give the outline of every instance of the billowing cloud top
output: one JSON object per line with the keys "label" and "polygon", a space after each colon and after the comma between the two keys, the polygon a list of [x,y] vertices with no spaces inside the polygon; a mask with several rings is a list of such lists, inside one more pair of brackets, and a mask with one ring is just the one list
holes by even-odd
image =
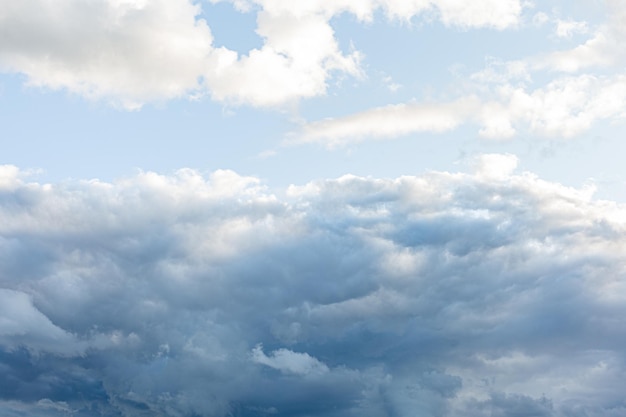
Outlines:
{"label": "billowing cloud top", "polygon": [[187,169],[168,177],[148,172],[112,183],[94,181],[47,184],[28,182],[26,174],[9,165],[0,169],[0,412],[4,416],[398,416],[617,416],[626,413],[623,391],[625,350],[626,207],[593,199],[592,188],[574,189],[540,179],[530,173],[515,173],[517,159],[511,155],[486,155],[476,160],[473,173],[430,172],[421,176],[380,179],[349,176],[291,187],[274,195],[257,179],[222,170],[206,176]]}

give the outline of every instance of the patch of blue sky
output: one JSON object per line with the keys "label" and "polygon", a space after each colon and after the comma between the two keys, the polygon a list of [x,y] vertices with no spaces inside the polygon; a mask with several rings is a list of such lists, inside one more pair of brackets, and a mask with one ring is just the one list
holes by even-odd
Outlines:
{"label": "patch of blue sky", "polygon": [[189,167],[203,171],[230,168],[246,174],[248,163],[274,142],[278,132],[285,129],[285,120],[279,112],[263,111],[264,117],[252,117],[250,113],[259,114],[258,110],[239,108],[233,112],[207,99],[196,102],[181,99],[158,105],[147,104],[140,111],[128,112],[112,108],[105,102],[91,102],[63,91],[26,87],[21,84],[22,76],[2,75],[3,92],[0,96],[0,122],[3,127],[0,163],[41,170],[40,181],[56,181],[71,178],[77,179],[96,178],[106,181],[133,174],[136,169],[168,173],[183,167]]}
{"label": "patch of blue sky", "polygon": [[234,6],[229,2],[220,2],[216,3],[202,2],[202,13],[197,17],[205,20],[210,27],[213,38],[213,45],[216,47],[224,47],[244,55],[253,49],[260,49],[263,44],[263,40],[256,32],[256,16],[257,8],[253,7],[249,11],[243,12],[236,10]]}

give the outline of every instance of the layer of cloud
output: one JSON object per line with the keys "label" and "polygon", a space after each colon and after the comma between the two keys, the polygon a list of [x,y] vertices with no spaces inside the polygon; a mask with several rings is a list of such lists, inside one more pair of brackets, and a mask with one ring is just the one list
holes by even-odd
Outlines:
{"label": "layer of cloud", "polygon": [[259,106],[277,106],[326,93],[328,81],[336,74],[361,77],[361,54],[357,51],[341,51],[330,23],[331,17],[344,12],[354,13],[361,20],[371,20],[375,10],[384,9],[390,18],[408,20],[417,15],[433,12],[447,25],[470,28],[485,27],[504,29],[518,24],[521,11],[520,0],[485,0],[462,6],[443,0],[340,2],[291,2],[272,0],[260,0],[253,3],[235,1],[234,6],[241,10],[254,10],[257,14],[257,33],[263,40],[263,46],[241,55],[224,47],[214,48],[212,34],[205,20],[201,18],[202,4],[188,0],[99,0],[87,4],[78,0],[60,0],[53,3],[45,0],[30,0],[0,4],[0,70],[25,74],[29,85],[65,90],[93,99],[103,99],[129,109],[139,108],[145,103],[183,97],[195,97],[208,94],[218,101]]}
{"label": "layer of cloud", "polygon": [[517,160],[513,155],[484,155],[475,161],[473,173],[432,172],[419,177],[380,179],[349,176],[290,187],[278,198],[254,178],[222,170],[206,176],[184,169],[168,177],[148,172],[110,184],[96,181],[53,184],[30,183],[15,167],[0,168],[0,414],[10,416],[263,416],[405,416],[476,415],[615,416],[625,411],[622,386],[625,356],[626,208],[611,202],[593,200],[593,188],[572,189],[515,171]]}

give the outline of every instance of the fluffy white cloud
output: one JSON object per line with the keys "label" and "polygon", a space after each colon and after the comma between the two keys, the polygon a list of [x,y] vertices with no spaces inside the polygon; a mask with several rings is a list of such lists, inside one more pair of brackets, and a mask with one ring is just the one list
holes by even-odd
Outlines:
{"label": "fluffy white cloud", "polygon": [[[147,102],[207,94],[220,101],[258,106],[275,106],[325,94],[328,82],[336,73],[361,77],[360,53],[356,51],[341,51],[330,23],[332,17],[344,12],[354,13],[360,20],[370,20],[377,9],[384,9],[389,17],[405,20],[434,9],[446,25],[503,29],[517,24],[521,10],[519,0],[485,0],[461,6],[448,0],[403,2],[391,1],[290,2],[275,0],[256,1],[257,33],[263,40],[263,46],[241,55],[226,48],[214,48],[211,30],[200,16],[202,4],[188,0],[158,1],[124,0],[99,0],[87,3],[76,0],[29,0],[0,4],[0,70],[25,74],[29,85],[63,89],[93,99],[104,99],[132,110]],[[234,1],[234,6],[241,10],[250,10],[253,3]]]}
{"label": "fluffy white cloud", "polygon": [[47,87],[55,89],[64,88],[71,92],[92,98],[109,98],[126,107],[133,108],[144,102],[179,97],[200,86],[198,78],[206,72],[206,63],[211,51],[212,36],[204,21],[196,19],[200,7],[185,0],[134,1],[130,0],[100,0],[89,2],[74,0],[47,1],[43,0],[28,0],[21,2],[3,2],[0,6],[0,67],[7,71],[25,73],[30,85]]}
{"label": "fluffy white cloud", "polygon": [[333,71],[360,76],[360,54],[354,51],[347,55],[341,53],[327,17],[321,14],[299,15],[289,12],[269,10],[260,11],[257,18],[258,25],[257,32],[265,41],[262,49],[253,49],[247,54],[240,57],[233,51],[218,50],[207,73],[207,81],[213,97],[218,100],[239,103],[247,103],[259,106],[275,106],[302,98],[312,97],[325,94],[328,80]]}
{"label": "fluffy white cloud", "polygon": [[[626,208],[611,202],[593,200],[593,188],[572,189],[515,171],[517,160],[513,155],[485,155],[476,159],[475,174],[432,172],[422,176],[378,179],[349,176],[290,187],[283,198],[276,197],[256,179],[221,170],[206,177],[187,169],[170,176],[145,173],[115,183],[85,182],[46,185],[26,181],[16,168],[3,168],[0,202],[0,360],[1,414],[11,416],[61,416],[70,412],[78,416],[264,415],[411,416],[418,410],[424,415],[512,415],[524,409],[539,415],[568,416],[575,411],[590,416],[608,416],[624,408],[621,386],[626,339],[622,336],[626,282]],[[78,339],[81,349],[70,352]]]}

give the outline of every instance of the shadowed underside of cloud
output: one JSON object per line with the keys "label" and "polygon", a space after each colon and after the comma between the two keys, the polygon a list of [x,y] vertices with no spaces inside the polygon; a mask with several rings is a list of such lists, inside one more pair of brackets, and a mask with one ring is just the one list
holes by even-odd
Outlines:
{"label": "shadowed underside of cloud", "polygon": [[593,189],[573,189],[541,180],[530,173],[514,174],[516,159],[509,155],[487,155],[478,160],[474,174],[434,172],[418,177],[379,179],[348,176],[289,187],[282,198],[272,194],[255,179],[220,170],[206,177],[186,169],[169,176],[146,173],[110,184],[96,181],[49,185],[27,182],[17,168],[0,169],[0,413],[4,416],[415,416],[618,416],[626,412],[623,394],[626,302],[626,207],[592,198]]}

